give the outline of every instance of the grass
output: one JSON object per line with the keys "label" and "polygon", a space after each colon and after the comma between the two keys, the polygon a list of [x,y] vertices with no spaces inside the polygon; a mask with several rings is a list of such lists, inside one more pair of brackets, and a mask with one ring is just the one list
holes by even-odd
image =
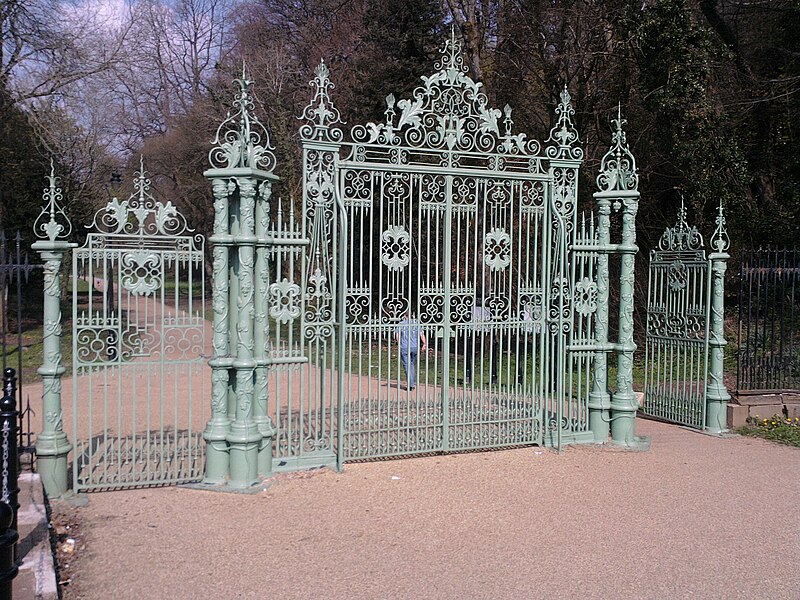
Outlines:
{"label": "grass", "polygon": [[752,417],[748,417],[747,424],[736,429],[737,433],[744,435],[761,438],[787,445],[796,447],[800,447],[800,418],[788,418],[782,415],[774,415],[769,418],[762,418],[758,416]]}

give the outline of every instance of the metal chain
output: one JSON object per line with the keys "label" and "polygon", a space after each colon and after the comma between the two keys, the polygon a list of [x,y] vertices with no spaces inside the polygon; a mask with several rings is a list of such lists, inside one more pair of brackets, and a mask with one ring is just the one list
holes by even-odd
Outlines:
{"label": "metal chain", "polygon": [[8,478],[9,474],[8,470],[9,464],[9,445],[10,427],[9,420],[5,419],[3,426],[3,439],[2,443],[3,453],[2,482],[2,496],[0,499],[2,502],[9,503],[9,499]]}

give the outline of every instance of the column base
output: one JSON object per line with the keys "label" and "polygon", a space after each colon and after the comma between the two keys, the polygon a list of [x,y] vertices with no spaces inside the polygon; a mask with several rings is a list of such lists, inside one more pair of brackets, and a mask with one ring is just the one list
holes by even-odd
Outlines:
{"label": "column base", "polygon": [[257,428],[262,437],[259,443],[258,450],[258,477],[265,478],[271,476],[273,472],[273,438],[275,434],[275,429],[269,417],[255,417]]}
{"label": "column base", "polygon": [[612,397],[611,410],[611,434],[612,442],[617,445],[636,445],[635,424],[635,420],[638,407],[633,396]]}
{"label": "column base", "polygon": [[611,443],[614,447],[623,450],[627,450],[633,452],[645,452],[650,450],[651,442],[651,438],[648,436],[640,436],[634,435],[632,439],[623,442],[619,442],[612,440]]}
{"label": "column base", "polygon": [[229,444],[230,462],[230,475],[227,485],[235,489],[248,488],[260,482],[258,475],[258,450],[263,438],[253,421],[246,423],[240,423],[234,422],[231,426],[231,430],[226,438]]}
{"label": "column base", "polygon": [[589,430],[593,433],[595,443],[603,443],[607,442],[610,434],[610,421],[609,406],[598,403],[595,407],[590,399],[589,410]]}
{"label": "column base", "polygon": [[37,460],[37,468],[43,485],[48,497],[59,498],[71,491],[68,479],[68,455],[72,448],[65,433],[59,432],[54,434],[43,433],[38,437],[35,449]]}
{"label": "column base", "polygon": [[230,462],[229,445],[226,439],[231,426],[227,420],[216,422],[212,420],[208,424],[202,438],[207,442],[206,451],[205,473],[203,480],[203,484],[215,485],[222,484],[227,481],[229,474]]}
{"label": "column base", "polygon": [[728,432],[727,423],[727,399],[723,400],[707,400],[706,409],[706,415],[704,431],[712,435],[721,435]]}

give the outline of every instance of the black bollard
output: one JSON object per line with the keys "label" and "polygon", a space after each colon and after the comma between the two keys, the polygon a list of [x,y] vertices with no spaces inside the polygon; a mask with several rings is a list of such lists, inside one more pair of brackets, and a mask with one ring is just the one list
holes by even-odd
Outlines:
{"label": "black bollard", "polygon": [[11,529],[17,531],[17,513],[19,509],[18,464],[17,430],[18,414],[16,407],[16,371],[11,368],[5,368],[3,375],[3,388],[4,394],[0,402],[0,478],[0,501],[7,503],[12,509]]}
{"label": "black bollard", "polygon": [[15,517],[15,512],[9,505],[4,502],[0,502],[0,600],[12,600],[12,595],[13,579],[17,576],[18,569],[14,559],[14,549],[19,536],[17,530],[10,527],[12,521]]}

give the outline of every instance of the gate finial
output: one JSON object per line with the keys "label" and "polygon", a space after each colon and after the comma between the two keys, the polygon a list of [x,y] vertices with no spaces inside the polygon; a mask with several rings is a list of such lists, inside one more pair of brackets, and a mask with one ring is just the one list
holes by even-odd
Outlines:
{"label": "gate finial", "polygon": [[603,191],[638,191],[638,177],[635,159],[629,148],[624,127],[628,121],[621,116],[621,104],[618,103],[618,109],[617,118],[611,120],[615,127],[610,148],[601,160],[601,165],[597,180],[598,187]]}
{"label": "gate finial", "polygon": [[49,183],[48,187],[44,188],[43,195],[44,205],[34,224],[34,232],[37,237],[53,242],[59,239],[66,239],[72,231],[72,227],[61,203],[63,199],[61,189],[57,186],[59,177],[55,177],[54,162],[51,157],[50,164],[50,175],[45,176]]}
{"label": "gate finial", "polygon": [[687,214],[683,193],[680,193],[681,203],[678,213],[675,225],[671,227],[667,227],[658,242],[658,248],[663,251],[691,251],[698,250],[703,248],[703,237],[696,226],[689,226],[687,219]]}
{"label": "gate finial", "polygon": [[565,82],[563,90],[560,94],[561,101],[555,109],[557,120],[549,135],[547,142],[553,142],[546,149],[547,157],[554,159],[564,159],[581,160],[583,156],[583,150],[579,145],[579,135],[571,120],[575,112],[571,104],[571,97]]}
{"label": "gate finial", "polygon": [[272,172],[276,165],[276,160],[267,130],[254,113],[255,97],[251,89],[253,81],[248,79],[245,62],[243,60],[241,77],[234,80],[239,89],[232,103],[233,115],[229,110],[226,118],[220,125],[212,142],[214,146],[209,154],[209,161],[213,168],[248,168]]}
{"label": "gate finial", "polygon": [[309,121],[299,129],[302,139],[333,142],[340,142],[343,137],[341,129],[333,126],[337,124],[343,124],[340,113],[333,103],[329,93],[335,86],[329,77],[330,71],[322,58],[315,71],[315,76],[309,83],[314,89],[314,95],[309,103],[304,109],[300,118]]}
{"label": "gate finial", "polygon": [[716,221],[716,227],[711,239],[711,247],[719,253],[723,253],[727,251],[730,246],[730,239],[726,227],[726,222],[722,200],[720,199]]}

